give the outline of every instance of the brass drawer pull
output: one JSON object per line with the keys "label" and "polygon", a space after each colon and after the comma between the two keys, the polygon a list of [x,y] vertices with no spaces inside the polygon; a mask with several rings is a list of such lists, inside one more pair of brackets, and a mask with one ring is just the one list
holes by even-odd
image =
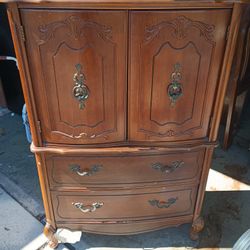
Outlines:
{"label": "brass drawer pull", "polygon": [[183,166],[184,162],[185,161],[174,161],[169,165],[164,165],[161,163],[157,162],[152,164],[152,168],[160,171],[166,173],[171,173],[175,171],[177,169]]}
{"label": "brass drawer pull", "polygon": [[149,202],[151,206],[156,206],[158,208],[168,208],[172,205],[175,204],[178,199],[178,197],[174,198],[170,198],[166,201],[160,201],[155,199],[147,201]]}
{"label": "brass drawer pull", "polygon": [[105,204],[102,202],[97,202],[93,203],[90,205],[85,205],[82,203],[76,202],[75,204],[73,201],[72,205],[74,206],[82,212],[84,213],[93,212],[97,209],[102,207]]}
{"label": "brass drawer pull", "polygon": [[90,176],[96,173],[101,170],[102,166],[103,165],[94,165],[89,168],[91,169],[87,168],[83,170],[82,171],[80,165],[75,164],[71,164],[71,165],[68,166],[70,167],[71,171],[76,173],[80,176]]}

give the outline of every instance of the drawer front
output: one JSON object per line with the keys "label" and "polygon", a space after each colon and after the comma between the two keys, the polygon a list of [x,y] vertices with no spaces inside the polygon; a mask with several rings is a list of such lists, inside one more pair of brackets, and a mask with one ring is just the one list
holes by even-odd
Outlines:
{"label": "drawer front", "polygon": [[56,192],[52,193],[54,210],[56,221],[85,221],[94,220],[98,221],[117,220],[121,221],[132,220],[138,220],[163,217],[171,217],[192,214],[193,212],[196,194],[196,188],[190,188],[192,187],[169,191],[163,188],[156,191],[148,190],[149,192],[143,190],[143,193],[132,191],[120,193],[121,192],[107,192],[105,193],[90,191],[76,193],[68,192]]}
{"label": "drawer front", "polygon": [[226,35],[231,15],[231,10],[168,11],[135,11],[131,12],[130,29],[130,61],[129,104],[129,138],[133,141],[176,141],[203,138],[207,136],[213,100],[216,95],[216,85],[218,81],[226,42]]}
{"label": "drawer front", "polygon": [[204,157],[204,149],[193,151],[194,152],[189,152],[149,155],[137,155],[123,156],[118,154],[117,156],[94,156],[76,157],[56,156],[54,155],[46,158],[46,164],[48,169],[50,186],[52,187],[69,186],[108,186],[116,185],[120,186],[129,185],[149,184],[163,182],[167,181],[171,182],[188,180],[193,181],[198,180]]}
{"label": "drawer front", "polygon": [[157,219],[155,218],[151,220],[146,219],[146,220],[133,221],[124,223],[124,221],[119,222],[113,221],[113,223],[105,223],[101,222],[97,223],[88,222],[84,223],[80,223],[76,222],[73,224],[69,222],[65,223],[56,223],[57,228],[67,228],[71,230],[93,233],[97,234],[116,235],[122,235],[137,234],[157,230],[168,227],[173,226],[178,226],[182,224],[192,222],[193,216],[191,215],[187,215],[183,216],[165,218],[161,218]]}
{"label": "drawer front", "polygon": [[32,85],[41,126],[43,141],[51,143],[88,144],[123,141],[125,137],[126,76],[127,20],[127,13],[123,11],[105,11],[49,10],[21,9],[21,15],[26,31],[26,46],[32,80]]}

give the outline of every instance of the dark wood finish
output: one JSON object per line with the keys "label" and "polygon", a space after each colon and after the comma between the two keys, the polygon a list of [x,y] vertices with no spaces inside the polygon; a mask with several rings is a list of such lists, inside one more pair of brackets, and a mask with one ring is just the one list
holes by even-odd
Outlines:
{"label": "dark wood finish", "polygon": [[[23,88],[29,116],[33,141],[30,149],[35,152],[47,222],[44,232],[55,247],[57,243],[53,233],[60,227],[89,232],[107,234],[133,234],[192,222],[191,237],[195,239],[204,224],[200,218],[207,178],[216,141],[226,87],[229,77],[239,30],[242,11],[245,6],[239,1],[161,1],[142,0],[139,4],[133,0],[105,1],[107,0],[43,1],[36,3],[31,0],[8,4],[8,14],[18,60]],[[82,89],[85,83],[91,92],[84,103],[86,107],[80,110],[78,100],[72,95],[76,62],[83,65],[82,72],[87,79],[79,83]],[[171,83],[171,91],[182,88],[182,94],[171,107],[166,87]],[[75,169],[81,174],[93,170],[93,175],[75,177],[68,169],[68,164],[81,165]],[[176,169],[168,166],[177,159],[187,163]],[[90,168],[92,164],[102,165],[102,169]],[[102,57],[104,70],[100,70],[100,57]],[[177,62],[181,64],[182,68],[174,67]],[[101,75],[105,83],[100,86]],[[157,163],[155,168],[151,168],[151,163]],[[72,202],[84,203],[72,206]],[[89,169],[85,171],[85,163]],[[153,112],[149,113],[151,105]],[[152,72],[153,61],[155,66]],[[150,82],[154,83],[151,89]]]}
{"label": "dark wood finish", "polygon": [[[125,192],[120,192],[114,191],[110,192],[84,191],[78,193],[76,192],[52,192],[54,210],[55,212],[55,218],[58,223],[66,222],[73,223],[96,221],[132,221],[157,218],[173,217],[192,214],[194,208],[196,193],[196,188],[192,187],[177,187],[167,190],[163,188],[155,190],[153,189],[145,189],[137,191],[130,190]],[[79,209],[75,207],[72,203],[81,203],[87,208],[97,202],[104,203],[101,207],[92,212],[83,212]],[[150,202],[155,201],[156,204],[152,205]]]}
{"label": "dark wood finish", "polygon": [[32,140],[35,145],[41,145],[41,138],[39,129],[37,127],[37,122],[38,120],[37,115],[37,111],[34,100],[33,90],[31,82],[29,66],[27,59],[26,51],[24,41],[22,37],[21,30],[21,26],[22,27],[18,8],[16,3],[8,3],[7,10],[8,18],[14,46],[16,56],[18,63],[19,72],[22,86],[23,93],[29,118],[29,122],[32,135]]}
{"label": "dark wood finish", "polygon": [[230,147],[235,133],[239,125],[241,115],[249,90],[250,74],[248,73],[250,68],[250,59],[249,61],[250,53],[250,6],[246,6],[242,15],[240,30],[237,41],[237,45],[233,61],[233,66],[231,70],[230,77],[226,93],[223,109],[222,122],[225,126],[223,142],[223,147],[226,151]]}
{"label": "dark wood finish", "polygon": [[[115,11],[102,12],[80,11],[64,11],[22,10],[21,14],[26,33],[26,43],[28,54],[35,98],[40,119],[41,132],[45,142],[77,144],[87,144],[105,142],[121,141],[125,139],[125,96],[126,90],[125,79],[126,61],[127,17],[126,12]],[[86,78],[86,84],[89,90],[89,96],[85,103],[85,108],[80,109],[78,100],[73,96],[72,92],[75,85],[73,77],[77,71],[75,65],[82,64],[82,72]]]}
{"label": "dark wood finish", "polygon": [[203,162],[204,154],[204,149],[192,152],[185,152],[181,154],[177,152],[167,154],[160,154],[148,155],[148,153],[143,155],[129,155],[116,153],[116,156],[103,156],[101,151],[97,156],[63,156],[54,155],[46,157],[46,165],[48,169],[49,176],[49,180],[51,188],[72,186],[77,187],[110,187],[119,186],[123,188],[127,186],[156,185],[160,183],[169,182],[165,184],[176,184],[177,181],[181,182],[186,181],[193,182],[197,182]]}
{"label": "dark wood finish", "polygon": [[236,46],[237,40],[238,35],[240,27],[240,21],[242,17],[242,11],[245,6],[240,4],[241,3],[235,3],[234,6],[232,15],[231,19],[230,28],[228,32],[227,44],[222,64],[220,77],[215,100],[213,114],[213,121],[211,124],[211,126],[209,134],[209,141],[213,141],[217,139],[219,126],[220,123],[223,106],[226,89],[230,74],[231,66],[232,66],[233,58]]}
{"label": "dark wood finish", "polygon": [[100,144],[96,144],[72,145],[68,144],[68,145],[51,144],[40,146],[35,146],[33,142],[30,147],[32,152],[45,152],[50,153],[69,154],[76,153],[78,154],[93,151],[97,151],[101,148],[108,152],[111,148],[114,152],[116,149],[122,151],[126,150],[133,151],[138,151],[143,150],[149,151],[154,150],[177,151],[175,150],[184,151],[189,151],[193,149],[216,147],[219,145],[218,141],[212,142],[205,138],[201,140],[194,140],[170,142],[151,142],[149,148],[145,142],[146,141],[134,142],[129,141],[110,143]]}
{"label": "dark wood finish", "polygon": [[[212,105],[218,79],[218,74],[224,49],[227,30],[229,24],[230,10],[210,10],[208,11],[178,11],[166,12],[162,11],[154,12],[131,12],[130,53],[129,109],[129,138],[133,141],[139,140],[160,141],[171,141],[192,139],[206,137],[210,120]],[[171,81],[171,76],[175,69],[176,63],[180,64],[180,72],[181,76],[180,83],[182,87],[182,96],[172,105],[167,92],[167,88]],[[189,62],[192,57],[192,63]]]}
{"label": "dark wood finish", "polygon": [[109,0],[73,0],[75,1],[63,0],[60,1],[56,0],[39,0],[39,2],[36,0],[0,0],[0,2],[6,3],[11,2],[18,2],[18,7],[43,8],[47,7],[63,9],[67,8],[102,9],[163,9],[172,9],[183,8],[188,9],[205,8],[209,9],[214,8],[232,8],[235,1],[236,2],[246,2],[249,0],[222,0],[218,2],[218,0],[188,0],[184,1],[174,0],[159,0],[156,2],[149,0],[141,0],[139,4],[133,0],[115,0],[117,1]]}

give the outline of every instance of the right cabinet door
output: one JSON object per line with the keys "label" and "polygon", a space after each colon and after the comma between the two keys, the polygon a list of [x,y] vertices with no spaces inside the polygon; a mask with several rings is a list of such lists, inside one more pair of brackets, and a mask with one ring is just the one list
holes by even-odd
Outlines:
{"label": "right cabinet door", "polygon": [[129,140],[134,141],[176,141],[203,138],[207,136],[209,123],[224,53],[227,33],[232,10],[226,9],[215,10],[177,11],[134,11],[130,13],[130,57],[129,80]]}

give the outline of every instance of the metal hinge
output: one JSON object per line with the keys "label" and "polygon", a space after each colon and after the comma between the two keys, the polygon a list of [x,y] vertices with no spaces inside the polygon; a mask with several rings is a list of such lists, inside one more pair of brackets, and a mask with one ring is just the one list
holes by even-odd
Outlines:
{"label": "metal hinge", "polygon": [[41,134],[42,130],[41,132],[41,122],[39,121],[37,121],[37,125],[39,133]]}
{"label": "metal hinge", "polygon": [[25,34],[24,29],[22,25],[18,25],[17,28],[19,34],[21,39],[22,39],[22,40],[24,43],[26,39],[25,38]]}
{"label": "metal hinge", "polygon": [[229,36],[230,30],[230,24],[227,28],[226,35],[226,41],[227,41]]}

